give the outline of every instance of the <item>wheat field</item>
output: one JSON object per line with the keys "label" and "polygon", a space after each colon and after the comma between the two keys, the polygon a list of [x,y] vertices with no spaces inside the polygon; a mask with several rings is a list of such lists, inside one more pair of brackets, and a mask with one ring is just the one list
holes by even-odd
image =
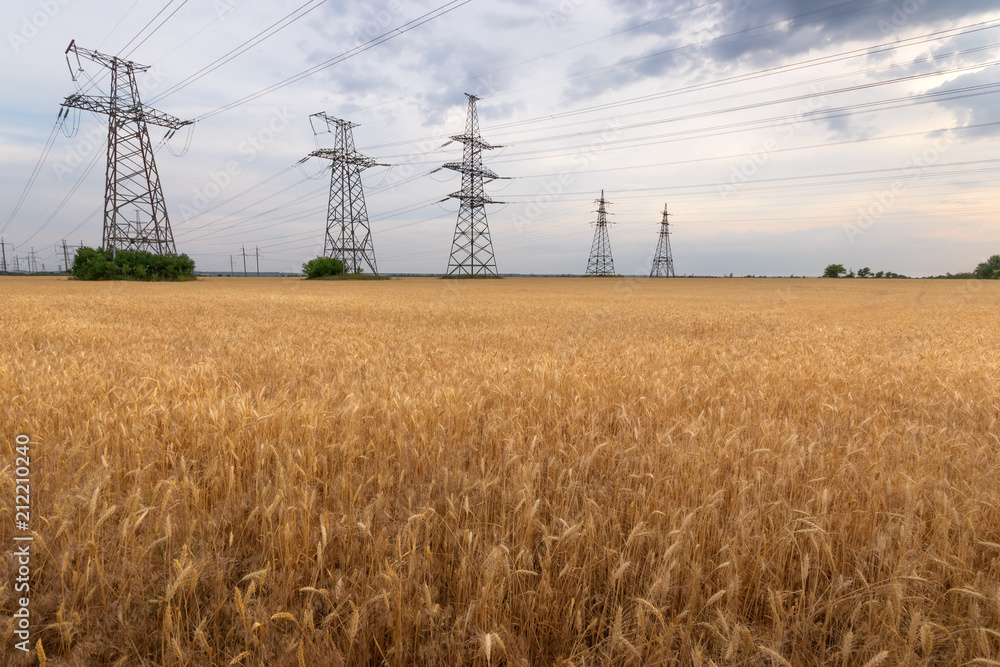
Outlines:
{"label": "wheat field", "polygon": [[[0,663],[56,665],[840,665],[1000,665],[1000,284],[974,281],[515,279],[477,281],[308,282],[296,279],[206,279],[184,284],[86,284],[55,278],[0,278],[0,409],[3,431],[0,608]],[[28,657],[13,648],[14,436],[32,436],[32,641],[42,645]]]}

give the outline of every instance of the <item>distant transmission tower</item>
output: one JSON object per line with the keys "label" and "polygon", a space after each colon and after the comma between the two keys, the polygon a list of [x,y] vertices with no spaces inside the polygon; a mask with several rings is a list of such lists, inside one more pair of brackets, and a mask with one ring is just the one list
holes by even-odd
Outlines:
{"label": "distant transmission tower", "polygon": [[605,201],[603,189],[600,199],[596,200],[598,217],[595,223],[595,233],[586,273],[587,276],[614,276],[615,273],[607,226],[614,223],[608,223],[606,207],[610,202]]}
{"label": "distant transmission tower", "polygon": [[475,103],[480,98],[467,93],[469,101],[466,129],[463,135],[452,136],[451,139],[464,144],[462,163],[447,163],[442,166],[463,174],[461,190],[448,196],[461,200],[454,237],[446,275],[485,276],[498,277],[493,248],[484,205],[500,203],[484,194],[484,181],[501,178],[482,164],[482,151],[498,148],[482,140],[479,129],[478,117]]}
{"label": "distant transmission tower", "polygon": [[674,267],[670,242],[669,219],[669,215],[666,203],[662,215],[658,244],[652,266],[650,277],[675,277]]}
{"label": "distant transmission tower", "polygon": [[76,56],[78,71],[82,71],[80,55],[106,67],[111,71],[110,96],[69,95],[61,106],[108,115],[108,135],[104,223],[101,246],[105,249],[143,251],[161,255],[177,254],[147,128],[151,124],[168,128],[170,134],[191,123],[144,106],[140,100],[136,74],[146,71],[150,67],[78,47],[73,40],[66,51],[68,64],[70,51]]}
{"label": "distant transmission tower", "polygon": [[[324,248],[324,257],[340,259],[348,273],[361,273],[366,267],[374,276],[378,273],[361,178],[361,172],[373,166],[386,166],[356,151],[352,129],[357,123],[331,117],[321,111],[310,116],[311,126],[314,118],[325,122],[328,131],[335,135],[335,147],[331,149],[320,149],[310,153],[310,157],[317,157],[332,160],[332,170]],[[312,130],[317,133],[314,125]]]}

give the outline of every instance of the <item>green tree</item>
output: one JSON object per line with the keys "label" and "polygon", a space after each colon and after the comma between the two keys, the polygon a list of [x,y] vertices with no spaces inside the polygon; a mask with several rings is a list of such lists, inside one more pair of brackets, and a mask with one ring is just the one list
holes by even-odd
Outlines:
{"label": "green tree", "polygon": [[345,273],[345,268],[343,263],[339,260],[334,258],[316,257],[302,265],[303,273],[307,279],[313,279],[336,275],[341,275]]}
{"label": "green tree", "polygon": [[981,263],[976,267],[975,274],[977,278],[984,279],[1000,279],[1000,255],[993,255],[985,262]]}
{"label": "green tree", "polygon": [[869,267],[865,267],[857,271],[857,278],[867,278],[872,277],[872,272]]}
{"label": "green tree", "polygon": [[847,273],[847,269],[843,265],[839,264],[831,264],[826,267],[822,277],[833,278],[838,278]]}
{"label": "green tree", "polygon": [[880,279],[885,277],[885,272],[883,271],[879,271],[873,275],[875,278]]}

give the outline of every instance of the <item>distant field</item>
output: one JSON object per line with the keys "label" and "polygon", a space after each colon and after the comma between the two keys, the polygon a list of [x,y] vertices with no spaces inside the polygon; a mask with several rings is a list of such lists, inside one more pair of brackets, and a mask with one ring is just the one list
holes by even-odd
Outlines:
{"label": "distant field", "polygon": [[1000,284],[975,281],[508,279],[497,281],[398,280],[308,283],[298,279],[207,278],[184,284],[78,283],[59,278],[0,279],[1,550],[0,664],[28,664],[14,647],[14,435],[32,435],[32,635],[42,641],[48,664],[305,665],[409,664],[544,665],[997,665],[1000,652]]}

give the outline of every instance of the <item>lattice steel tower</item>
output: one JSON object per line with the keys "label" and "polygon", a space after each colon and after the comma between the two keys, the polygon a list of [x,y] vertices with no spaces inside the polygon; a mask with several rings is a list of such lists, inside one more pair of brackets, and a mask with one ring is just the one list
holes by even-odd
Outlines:
{"label": "lattice steel tower", "polygon": [[332,160],[331,179],[324,247],[324,256],[339,259],[348,273],[361,273],[366,267],[374,275],[378,274],[376,261],[361,177],[362,171],[373,166],[386,166],[356,151],[352,129],[357,123],[331,117],[324,112],[310,115],[310,124],[316,134],[313,118],[326,122],[327,130],[335,135],[335,147],[331,149],[320,149],[313,152],[309,156]]}
{"label": "lattice steel tower", "polygon": [[[108,68],[111,73],[111,88],[109,96],[95,96],[78,93],[66,98],[61,106],[108,115],[108,131],[105,206],[102,245],[103,249],[142,251],[163,255],[176,255],[176,248],[155,163],[147,126],[151,124],[164,127],[173,132],[190,123],[142,105],[135,74],[146,71],[150,67],[78,47],[73,40],[66,51],[68,63],[71,52],[76,56],[78,71],[82,71],[80,55]],[[71,72],[76,82],[76,75],[70,63]]]}
{"label": "lattice steel tower", "polygon": [[650,277],[675,277],[674,267],[670,243],[669,218],[670,215],[665,204],[662,216],[658,243],[651,270]]}
{"label": "lattice steel tower", "polygon": [[497,174],[482,165],[482,151],[500,147],[486,143],[480,136],[478,117],[475,103],[480,98],[467,93],[469,101],[466,129],[463,135],[452,136],[451,139],[464,144],[462,163],[447,163],[442,166],[463,174],[461,191],[448,195],[461,201],[446,275],[489,276],[498,277],[493,248],[484,205],[500,203],[485,195],[483,182],[500,178]]}
{"label": "lattice steel tower", "polygon": [[595,225],[595,233],[586,273],[587,276],[614,276],[615,273],[607,226],[614,223],[608,223],[606,206],[611,202],[605,201],[603,189],[599,200],[595,200],[598,205],[597,211],[598,215]]}

